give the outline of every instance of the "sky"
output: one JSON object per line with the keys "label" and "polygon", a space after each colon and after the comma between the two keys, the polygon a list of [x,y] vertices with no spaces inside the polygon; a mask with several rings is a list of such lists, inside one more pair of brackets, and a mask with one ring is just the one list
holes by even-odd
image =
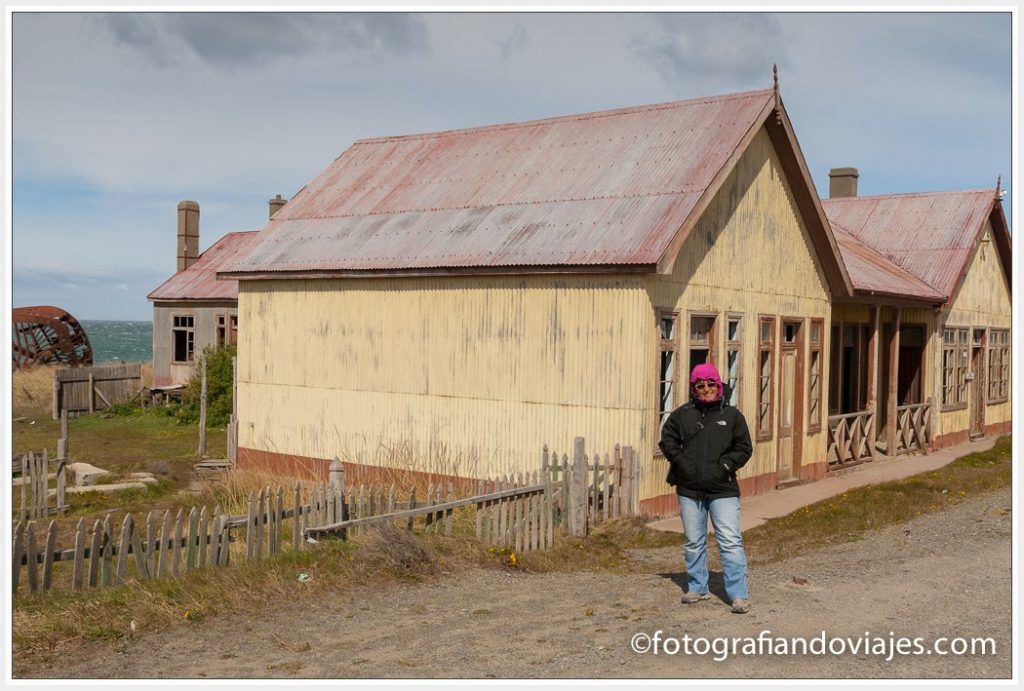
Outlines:
{"label": "sky", "polygon": [[[991,187],[1011,187],[1011,17],[1009,13],[393,13],[16,13],[13,17],[13,172],[13,306],[57,304],[81,319],[151,319],[153,309],[145,296],[176,270],[176,203],[188,198],[201,204],[200,246],[203,250],[228,231],[260,229],[267,221],[267,199],[292,196],[357,139],[502,123],[771,87],[772,63],[778,63],[780,91],[819,194],[827,197],[829,168],[852,165],[860,170],[859,193],[869,194]],[[1009,217],[1012,193],[1003,202]]]}

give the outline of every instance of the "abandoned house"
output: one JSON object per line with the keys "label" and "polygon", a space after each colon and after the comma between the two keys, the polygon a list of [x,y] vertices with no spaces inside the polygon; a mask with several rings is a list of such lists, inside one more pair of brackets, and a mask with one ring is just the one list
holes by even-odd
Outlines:
{"label": "abandoned house", "polygon": [[830,172],[830,198],[822,202],[855,287],[853,299],[837,299],[831,316],[829,412],[836,446],[829,459],[840,466],[863,461],[894,448],[896,453],[922,448],[937,448],[979,437],[1010,432],[1011,239],[996,189],[867,196],[857,196],[857,169],[841,168]]}
{"label": "abandoned house", "polygon": [[[966,289],[958,297],[882,256],[865,221],[834,233],[812,182],[778,88],[488,127],[359,140],[299,192],[219,275],[238,282],[238,465],[325,475],[331,457],[370,466],[392,462],[379,449],[412,448],[426,470],[467,478],[538,469],[544,443],[569,452],[573,437],[585,436],[589,451],[610,452],[616,443],[635,447],[641,464],[636,500],[645,514],[673,514],[678,508],[657,446],[662,420],[688,397],[686,376],[692,366],[707,359],[717,364],[750,425],[756,452],[739,477],[744,495],[825,476],[830,467],[850,462],[852,443],[834,438],[843,408],[858,413],[902,403],[884,394],[901,366],[882,367],[892,345],[910,358],[911,324],[934,330],[947,323],[963,329],[976,323],[956,311]],[[873,382],[857,400],[829,385],[861,376],[842,352],[836,366],[831,344],[854,325],[872,344],[854,358]],[[982,287],[1009,238],[986,241],[999,247],[961,284]],[[918,399],[938,385],[941,363],[922,359]],[[869,427],[854,441],[884,444],[890,429]],[[985,325],[997,328],[1009,323],[1008,293],[1005,314]],[[886,350],[884,321],[895,328]]]}
{"label": "abandoned house", "polygon": [[[196,202],[186,200],[178,204],[177,227],[177,272],[147,296],[153,304],[153,387],[171,387],[184,384],[193,376],[197,357],[207,345],[234,344],[237,338],[237,282],[232,280],[217,280],[216,275],[226,264],[245,253],[256,237],[257,231],[229,232],[200,254],[199,249],[199,231],[200,209]],[[278,195],[268,203],[271,217],[286,202]]]}

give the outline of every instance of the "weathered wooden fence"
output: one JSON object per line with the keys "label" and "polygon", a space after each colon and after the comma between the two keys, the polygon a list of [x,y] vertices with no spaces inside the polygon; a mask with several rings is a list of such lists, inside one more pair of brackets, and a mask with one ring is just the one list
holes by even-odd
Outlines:
{"label": "weathered wooden fence", "polygon": [[831,470],[855,465],[875,458],[875,411],[869,410],[840,415],[828,416],[828,427],[827,468]]}
{"label": "weathered wooden fence", "polygon": [[136,363],[123,365],[78,367],[59,369],[54,372],[52,409],[53,419],[59,419],[61,411],[78,412],[92,412],[107,408],[119,402],[129,401],[138,395],[143,389],[141,364]]}
{"label": "weathered wooden fence", "polygon": [[[31,452],[12,462],[12,487],[15,496],[20,498],[18,514],[20,520],[43,518],[54,513],[59,513],[67,509],[66,496],[66,469],[67,463],[65,458],[49,458],[45,448],[41,454]],[[50,480],[54,481],[54,490],[50,489]]]}
{"label": "weathered wooden fence", "polygon": [[903,453],[920,450],[926,452],[930,441],[931,399],[926,403],[897,406],[896,453]]}
{"label": "weathered wooden fence", "polygon": [[232,561],[231,544],[245,539],[245,562],[256,562],[279,554],[286,546],[296,551],[316,542],[315,536],[330,534],[344,539],[386,522],[395,522],[412,532],[416,518],[422,518],[423,532],[452,535],[454,510],[472,506],[476,537],[489,546],[502,546],[525,552],[552,547],[556,530],[579,537],[599,521],[633,512],[632,496],[637,463],[632,447],[615,448],[614,453],[588,459],[582,439],[577,438],[572,459],[544,448],[541,471],[476,482],[474,495],[456,499],[452,481],[427,485],[425,501],[418,500],[415,486],[404,500],[398,498],[396,486],[371,485],[345,489],[343,464],[336,459],[331,465],[330,482],[304,487],[298,483],[286,493],[284,487],[266,487],[248,496],[246,516],[224,515],[220,506],[193,508],[189,513],[149,512],[143,522],[126,513],[116,534],[110,516],[89,526],[84,518],[77,523],[73,548],[62,550],[57,547],[58,524],[52,520],[40,539],[37,520],[19,521],[14,527],[12,589],[17,593],[24,569],[29,593],[54,588],[53,565],[58,562],[72,562],[69,585],[75,589],[118,586],[130,577],[141,578],[178,576],[193,570],[227,565]]}

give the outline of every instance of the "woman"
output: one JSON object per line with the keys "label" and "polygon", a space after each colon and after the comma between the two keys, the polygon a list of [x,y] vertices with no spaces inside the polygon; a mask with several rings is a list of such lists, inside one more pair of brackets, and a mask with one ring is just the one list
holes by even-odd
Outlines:
{"label": "woman", "polygon": [[740,493],[735,473],[751,458],[752,446],[746,421],[738,409],[727,404],[724,388],[717,369],[712,364],[700,364],[693,368],[690,377],[691,400],[672,412],[663,426],[660,447],[670,465],[666,481],[676,487],[686,539],[684,552],[689,590],[683,595],[682,602],[691,604],[708,599],[707,536],[707,519],[710,514],[722,563],[726,594],[734,613],[749,612],[749,599],[746,580],[746,560],[740,528]]}

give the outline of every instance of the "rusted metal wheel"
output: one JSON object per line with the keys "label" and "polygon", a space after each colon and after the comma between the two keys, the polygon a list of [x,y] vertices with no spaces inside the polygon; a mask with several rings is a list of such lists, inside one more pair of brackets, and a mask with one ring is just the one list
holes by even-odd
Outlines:
{"label": "rusted metal wheel", "polygon": [[12,357],[14,370],[44,363],[52,364],[85,365],[93,364],[93,355],[91,346],[85,331],[77,319],[62,309],[51,306],[16,307],[12,313]]}

